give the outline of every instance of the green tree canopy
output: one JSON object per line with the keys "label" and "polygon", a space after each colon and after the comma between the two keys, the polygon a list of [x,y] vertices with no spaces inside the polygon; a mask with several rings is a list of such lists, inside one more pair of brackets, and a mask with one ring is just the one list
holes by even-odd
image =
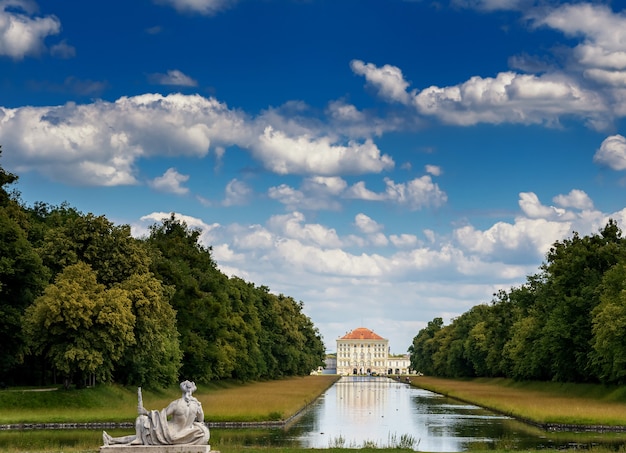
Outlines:
{"label": "green tree canopy", "polygon": [[109,381],[116,364],[135,341],[133,329],[135,320],[132,310],[132,303],[126,291],[120,288],[106,289],[104,285],[97,282],[95,273],[87,264],[80,262],[66,268],[57,277],[54,284],[48,286],[44,292],[25,312],[24,325],[29,343],[36,353],[45,356],[56,370],[69,379],[73,377],[80,382],[91,375],[102,381]]}
{"label": "green tree canopy", "polygon": [[134,329],[135,343],[128,346],[126,352],[122,357],[115,373],[121,382],[147,387],[165,387],[176,382],[181,365],[182,355],[179,343],[179,336],[176,326],[176,313],[168,302],[173,291],[165,287],[150,272],[142,274],[135,274],[115,287],[124,291],[132,303],[132,312],[135,318]]}

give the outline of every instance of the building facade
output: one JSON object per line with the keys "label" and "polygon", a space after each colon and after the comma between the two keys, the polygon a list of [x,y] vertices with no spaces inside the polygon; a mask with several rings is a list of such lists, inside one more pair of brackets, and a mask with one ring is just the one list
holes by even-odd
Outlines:
{"label": "building facade", "polygon": [[384,338],[367,328],[361,327],[353,330],[337,340],[336,367],[336,373],[342,375],[367,375],[376,374],[380,375],[397,374],[410,374],[410,355],[389,355],[388,339]]}

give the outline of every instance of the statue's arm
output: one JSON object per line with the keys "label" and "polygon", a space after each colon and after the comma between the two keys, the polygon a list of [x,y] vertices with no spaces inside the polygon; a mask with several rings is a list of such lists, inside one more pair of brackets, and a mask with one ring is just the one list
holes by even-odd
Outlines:
{"label": "statue's arm", "polygon": [[148,413],[148,411],[144,408],[143,404],[143,400],[142,396],[141,387],[139,387],[138,390],[138,414],[141,415],[147,415]]}
{"label": "statue's arm", "polygon": [[200,402],[198,402],[198,409],[196,419],[199,422],[203,422],[204,420],[204,415],[202,406]]}

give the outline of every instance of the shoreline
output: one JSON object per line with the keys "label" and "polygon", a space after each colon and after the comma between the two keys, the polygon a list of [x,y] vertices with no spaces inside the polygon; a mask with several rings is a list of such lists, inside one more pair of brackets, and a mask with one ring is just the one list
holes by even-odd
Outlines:
{"label": "shoreline", "polygon": [[[449,389],[454,389],[455,379],[435,378],[440,383],[445,381],[449,387],[441,389],[439,385],[429,385],[424,383],[425,379],[420,380],[411,378],[410,385],[465,403],[474,405],[491,411],[497,414],[509,417],[523,423],[543,430],[547,432],[583,432],[610,433],[608,432],[621,433],[626,432],[626,425],[620,424],[595,424],[585,423],[577,424],[573,423],[551,422],[542,422],[520,415],[516,415],[512,410],[503,410],[481,401],[481,397],[471,398],[456,395]],[[469,381],[457,381],[466,383]]]}

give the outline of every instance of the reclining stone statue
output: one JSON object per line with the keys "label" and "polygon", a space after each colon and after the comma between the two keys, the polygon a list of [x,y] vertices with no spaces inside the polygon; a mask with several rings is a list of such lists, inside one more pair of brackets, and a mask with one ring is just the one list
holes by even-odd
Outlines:
{"label": "reclining stone statue", "polygon": [[210,437],[209,429],[204,423],[204,415],[201,403],[191,394],[197,389],[195,383],[186,380],[179,385],[182,391],[182,397],[172,402],[164,409],[160,411],[156,410],[147,411],[143,406],[141,388],[138,389],[138,416],[135,422],[135,434],[121,437],[113,437],[103,430],[103,442],[105,446],[114,445],[207,445]]}

